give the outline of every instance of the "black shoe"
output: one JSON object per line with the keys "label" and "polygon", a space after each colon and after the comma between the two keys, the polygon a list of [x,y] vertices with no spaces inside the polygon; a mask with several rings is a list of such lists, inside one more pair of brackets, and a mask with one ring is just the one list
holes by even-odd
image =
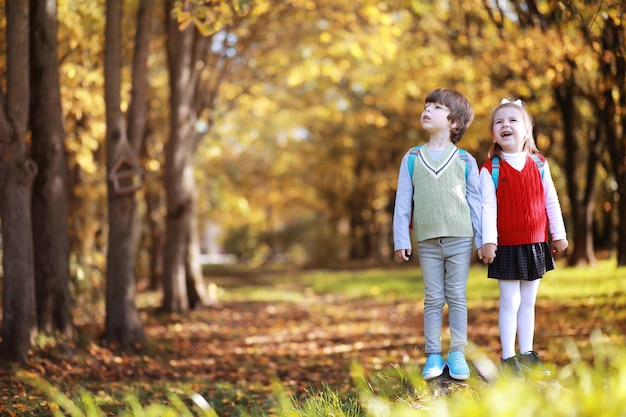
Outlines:
{"label": "black shoe", "polygon": [[524,381],[525,377],[521,367],[517,355],[509,358],[501,360],[500,368],[503,377],[511,380]]}
{"label": "black shoe", "polygon": [[531,376],[536,376],[540,377],[545,376],[550,376],[551,374],[550,370],[546,368],[535,351],[530,351],[525,353],[518,355],[519,364],[523,372]]}

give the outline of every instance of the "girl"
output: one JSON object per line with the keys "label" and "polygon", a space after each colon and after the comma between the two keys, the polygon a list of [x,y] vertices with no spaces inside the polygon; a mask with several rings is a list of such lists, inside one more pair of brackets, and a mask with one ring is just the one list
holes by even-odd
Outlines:
{"label": "girl", "polygon": [[[480,173],[482,204],[483,247],[481,252],[483,262],[488,265],[488,277],[498,279],[500,292],[499,327],[502,352],[501,370],[504,375],[513,379],[524,380],[526,375],[549,376],[550,372],[543,364],[533,349],[535,303],[540,280],[546,272],[556,268],[552,254],[563,252],[568,246],[561,209],[546,159],[538,153],[533,136],[533,122],[519,99],[512,103],[505,99],[493,112],[490,126],[493,143]],[[552,243],[548,244],[547,227],[551,233]],[[520,352],[516,355],[515,348],[516,335]]]}

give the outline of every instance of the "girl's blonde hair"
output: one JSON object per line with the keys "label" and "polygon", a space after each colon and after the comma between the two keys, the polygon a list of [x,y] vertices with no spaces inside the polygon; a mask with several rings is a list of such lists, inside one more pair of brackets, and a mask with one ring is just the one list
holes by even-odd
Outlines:
{"label": "girl's blonde hair", "polygon": [[[499,106],[492,110],[489,127],[490,135],[492,135],[495,115],[498,110],[507,107],[514,108],[520,110],[521,112],[529,134],[524,144],[524,150],[530,154],[535,154],[539,153],[534,137],[533,129],[534,127],[533,119],[525,108],[520,100],[511,101],[507,99],[503,99]],[[498,143],[494,142],[493,143],[488,152],[488,158],[491,158],[495,156],[501,156],[502,148]]]}

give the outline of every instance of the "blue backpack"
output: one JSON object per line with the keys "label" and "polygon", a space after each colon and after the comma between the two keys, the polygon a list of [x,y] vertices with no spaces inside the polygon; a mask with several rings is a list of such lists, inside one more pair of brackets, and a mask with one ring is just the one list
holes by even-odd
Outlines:
{"label": "blue backpack", "polygon": [[[497,155],[492,158],[492,167],[491,174],[494,184],[496,191],[498,187],[498,180],[500,167],[499,158]],[[540,158],[538,154],[532,154],[531,156],[537,165],[541,175],[542,180],[543,179],[544,173],[544,161]]]}

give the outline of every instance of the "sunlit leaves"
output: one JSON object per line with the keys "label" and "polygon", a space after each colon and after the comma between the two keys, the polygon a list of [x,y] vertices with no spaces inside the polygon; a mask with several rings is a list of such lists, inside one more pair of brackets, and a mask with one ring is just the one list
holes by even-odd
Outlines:
{"label": "sunlit leaves", "polygon": [[235,19],[249,14],[254,7],[263,14],[268,6],[268,2],[263,0],[246,0],[226,1],[204,0],[176,0],[171,11],[171,16],[178,22],[180,31],[185,29],[193,23],[203,36],[209,36],[221,30]]}
{"label": "sunlit leaves", "polygon": [[[555,134],[543,132],[538,141],[548,146],[561,138],[551,90],[573,73],[582,95],[593,97],[600,82],[597,76],[600,42],[587,43],[581,33],[583,29],[598,37],[605,17],[621,19],[620,1],[539,3],[547,18],[558,9],[562,19],[552,23],[520,25],[524,9],[516,10],[513,2],[484,2],[480,0],[433,2],[413,0],[383,2],[376,0],[240,0],[236,1],[178,0],[168,16],[184,27],[194,24],[211,43],[211,53],[197,62],[203,82],[197,94],[204,99],[214,94],[215,99],[197,115],[210,129],[196,154],[202,216],[232,223],[247,221],[248,216],[229,216],[235,210],[260,220],[266,217],[270,200],[272,215],[284,224],[297,217],[325,215],[346,218],[345,206],[358,195],[354,185],[370,181],[364,192],[371,193],[358,211],[380,219],[393,189],[402,150],[425,139],[418,117],[426,92],[441,85],[456,88],[469,97],[478,115],[461,144],[481,158],[489,141],[486,125],[490,109],[504,96],[523,96],[541,126],[554,126]],[[80,191],[95,200],[103,198],[103,187],[98,175],[102,165],[103,112],[102,87],[103,1],[75,2],[60,0],[60,49],[62,89],[72,167],[77,167],[86,185]],[[151,115],[155,136],[146,165],[156,176],[162,163],[158,159],[167,135],[168,76],[162,37],[156,36],[149,62],[151,73]],[[582,104],[577,109],[590,120],[593,110]],[[133,29],[129,29],[125,50],[131,51]],[[559,147],[550,147],[549,152],[559,152]],[[365,163],[357,174],[357,163]],[[133,16],[133,4],[126,14]]]}

